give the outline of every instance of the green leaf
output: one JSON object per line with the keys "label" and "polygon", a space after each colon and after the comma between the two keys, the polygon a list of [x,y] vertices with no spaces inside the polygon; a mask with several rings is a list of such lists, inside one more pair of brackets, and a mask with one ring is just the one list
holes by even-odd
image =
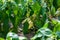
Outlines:
{"label": "green leaf", "polygon": [[19,40],[27,40],[27,38],[25,37],[19,36]]}
{"label": "green leaf", "polygon": [[34,21],[36,27],[39,28],[43,27],[42,26],[42,24],[41,20],[37,19]]}
{"label": "green leaf", "polygon": [[16,34],[12,32],[9,32],[6,37],[6,40],[19,40],[19,36]]}
{"label": "green leaf", "polygon": [[36,32],[40,32],[45,36],[51,36],[52,35],[52,31],[51,30],[46,28],[47,29],[42,28],[40,29]]}
{"label": "green leaf", "polygon": [[35,2],[31,7],[35,13],[39,11],[40,9],[40,4],[39,6],[38,2]]}
{"label": "green leaf", "polygon": [[4,38],[0,38],[0,40],[4,40]]}
{"label": "green leaf", "polygon": [[22,0],[14,0],[18,5],[21,1]]}
{"label": "green leaf", "polygon": [[28,29],[29,25],[27,21],[24,23],[23,29],[23,33],[26,34],[28,33]]}
{"label": "green leaf", "polygon": [[60,0],[58,0],[57,3],[58,7],[60,7],[60,3],[59,5],[60,1]]}
{"label": "green leaf", "polygon": [[58,23],[56,19],[53,18],[51,21],[53,25],[54,23],[54,25]]}
{"label": "green leaf", "polygon": [[50,21],[46,21],[44,25],[43,26],[44,30],[46,28],[48,28],[49,22]]}
{"label": "green leaf", "polygon": [[60,21],[58,20],[56,21],[59,23],[56,24],[53,30],[55,31],[53,32],[60,31]]}
{"label": "green leaf", "polygon": [[54,16],[55,14],[55,7],[53,5],[51,8],[51,15]]}
{"label": "green leaf", "polygon": [[[41,38],[41,40],[45,40],[45,36],[49,37],[52,36],[52,31],[50,29],[44,29],[44,28],[42,28],[38,30],[34,37],[32,38],[32,40],[35,40],[36,38]],[[41,38],[41,37],[43,37]],[[43,39],[42,38],[43,38]]]}
{"label": "green leaf", "polygon": [[57,31],[56,34],[58,38],[59,40],[60,38],[60,31]]}

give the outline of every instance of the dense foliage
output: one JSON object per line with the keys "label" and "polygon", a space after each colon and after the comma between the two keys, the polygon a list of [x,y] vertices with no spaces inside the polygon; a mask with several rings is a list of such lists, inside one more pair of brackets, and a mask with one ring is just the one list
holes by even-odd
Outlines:
{"label": "dense foliage", "polygon": [[[1,36],[0,40],[5,40],[2,38],[5,38],[7,40],[11,40],[10,38],[12,38],[12,40],[18,40],[19,40],[19,38],[22,40],[24,39],[22,39],[17,35],[19,29],[20,31],[22,28],[22,31],[24,34],[25,35],[33,31],[34,32],[34,36],[31,38],[29,39],[34,40],[60,40],[60,0],[0,0],[0,38]],[[11,31],[12,36],[9,34]],[[25,38],[26,40],[28,39],[26,38]]]}

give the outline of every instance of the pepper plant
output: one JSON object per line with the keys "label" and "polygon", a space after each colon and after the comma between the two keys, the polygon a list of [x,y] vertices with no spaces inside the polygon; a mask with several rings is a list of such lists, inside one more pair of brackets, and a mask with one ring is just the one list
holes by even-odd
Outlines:
{"label": "pepper plant", "polygon": [[[0,37],[2,37],[6,39],[6,37],[7,33],[11,31],[12,32],[17,34],[19,29],[20,28],[21,28],[24,35],[28,34],[33,31],[30,30],[33,30],[35,36],[32,37],[31,40],[50,40],[48,39],[55,40],[60,40],[60,0],[0,0],[0,35],[1,33]],[[23,26],[20,26],[21,25]]]}

